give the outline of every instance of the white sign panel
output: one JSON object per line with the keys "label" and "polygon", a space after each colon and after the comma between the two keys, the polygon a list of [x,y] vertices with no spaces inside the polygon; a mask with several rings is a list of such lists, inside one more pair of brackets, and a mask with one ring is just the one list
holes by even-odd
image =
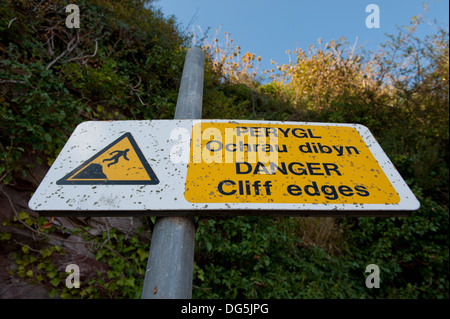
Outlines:
{"label": "white sign panel", "polygon": [[367,128],[356,124],[211,120],[155,120],[151,121],[120,121],[84,122],[77,127],[28,204],[32,210],[49,215],[149,215],[262,214],[349,216],[387,216],[404,215],[419,208],[420,204]]}

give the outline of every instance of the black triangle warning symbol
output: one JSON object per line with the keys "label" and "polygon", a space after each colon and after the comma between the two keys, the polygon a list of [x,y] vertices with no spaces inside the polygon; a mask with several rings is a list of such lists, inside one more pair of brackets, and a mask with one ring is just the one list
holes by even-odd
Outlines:
{"label": "black triangle warning symbol", "polygon": [[132,135],[128,132],[121,136],[78,167],[56,182],[57,185],[97,185],[101,184],[106,185],[152,185],[159,184],[159,181],[137,144]]}

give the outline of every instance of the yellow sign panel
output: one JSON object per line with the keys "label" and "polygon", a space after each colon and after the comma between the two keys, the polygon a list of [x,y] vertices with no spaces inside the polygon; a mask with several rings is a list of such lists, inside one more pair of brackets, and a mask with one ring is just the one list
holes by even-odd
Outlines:
{"label": "yellow sign panel", "polygon": [[202,122],[194,125],[193,130],[185,191],[185,199],[193,203],[285,203],[308,204],[399,204],[400,197],[359,133],[354,127],[327,125],[299,125]]}
{"label": "yellow sign panel", "polygon": [[79,184],[83,185],[106,184],[158,184],[159,181],[130,133],[126,133],[117,139],[84,163],[61,179],[56,183],[59,185],[75,185]]}

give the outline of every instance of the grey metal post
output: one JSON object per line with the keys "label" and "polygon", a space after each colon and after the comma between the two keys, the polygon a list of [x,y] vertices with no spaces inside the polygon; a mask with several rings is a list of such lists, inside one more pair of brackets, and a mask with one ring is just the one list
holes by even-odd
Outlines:
{"label": "grey metal post", "polygon": [[[190,217],[163,217],[157,219],[153,231],[149,256],[141,299],[190,299],[192,295],[193,267],[195,232],[194,220]],[[200,48],[194,47],[188,50],[185,61],[174,119],[201,119],[202,113],[202,105],[204,70],[204,53]]]}

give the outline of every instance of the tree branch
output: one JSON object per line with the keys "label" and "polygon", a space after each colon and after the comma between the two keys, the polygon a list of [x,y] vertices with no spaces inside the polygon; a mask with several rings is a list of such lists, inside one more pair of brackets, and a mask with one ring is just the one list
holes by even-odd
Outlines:
{"label": "tree branch", "polygon": [[95,57],[98,49],[98,42],[99,41],[95,40],[95,49],[93,54],[92,55],[88,55],[79,57],[72,58],[67,61],[68,62],[72,61],[77,60],[88,58]]}
{"label": "tree branch", "polygon": [[16,20],[17,17],[15,17],[9,21],[7,28],[9,29],[13,21]]}
{"label": "tree branch", "polygon": [[[51,62],[46,66],[46,70],[48,70],[60,59],[65,55],[68,53],[70,53],[77,46],[79,38],[78,34],[77,32],[76,37],[73,37],[69,43],[67,45],[67,49],[64,51]],[[75,40],[76,40],[75,44],[73,44]]]}

